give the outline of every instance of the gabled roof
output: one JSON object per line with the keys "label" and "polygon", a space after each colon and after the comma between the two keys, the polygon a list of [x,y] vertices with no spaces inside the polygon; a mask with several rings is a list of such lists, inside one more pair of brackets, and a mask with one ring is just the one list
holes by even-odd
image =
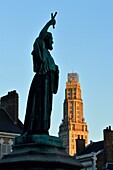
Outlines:
{"label": "gabled roof", "polygon": [[78,155],[89,154],[93,152],[97,153],[99,151],[104,149],[104,141],[100,141],[96,142],[92,142],[88,145],[86,146],[84,151]]}
{"label": "gabled roof", "polygon": [[15,124],[9,115],[4,109],[0,108],[0,132],[15,133],[20,134],[22,132],[23,126],[22,122],[18,119],[17,124],[16,122]]}

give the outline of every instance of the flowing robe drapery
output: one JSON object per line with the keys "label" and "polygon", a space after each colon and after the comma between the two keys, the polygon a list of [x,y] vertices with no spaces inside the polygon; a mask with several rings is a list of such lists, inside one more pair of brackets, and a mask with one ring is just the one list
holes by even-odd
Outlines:
{"label": "flowing robe drapery", "polygon": [[39,37],[35,40],[34,47],[32,54],[33,56],[34,72],[36,72],[36,73],[31,84],[27,103],[26,114],[25,118],[24,127],[22,134],[23,135],[28,134],[48,134],[48,131],[50,127],[50,120],[52,108],[52,99],[53,93],[56,93],[58,88],[58,67],[55,63],[50,53],[45,47],[44,40]]}

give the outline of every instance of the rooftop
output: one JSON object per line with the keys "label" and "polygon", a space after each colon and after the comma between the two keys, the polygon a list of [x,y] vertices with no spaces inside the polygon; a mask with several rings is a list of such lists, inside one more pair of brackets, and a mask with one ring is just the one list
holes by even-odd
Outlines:
{"label": "rooftop", "polygon": [[18,119],[16,123],[13,121],[13,120],[6,111],[2,108],[0,108],[0,132],[15,133],[21,134],[20,133],[22,132],[23,126],[22,122]]}
{"label": "rooftop", "polygon": [[96,142],[92,142],[88,145],[86,146],[84,151],[79,154],[80,155],[93,153],[92,152],[98,153],[97,152],[104,149],[104,141],[100,141]]}

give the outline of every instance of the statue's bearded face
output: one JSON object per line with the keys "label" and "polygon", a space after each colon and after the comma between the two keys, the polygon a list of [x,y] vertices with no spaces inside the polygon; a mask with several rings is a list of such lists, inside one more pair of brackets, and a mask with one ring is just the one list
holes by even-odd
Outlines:
{"label": "statue's bearded face", "polygon": [[51,50],[53,49],[53,45],[52,47],[53,43],[53,38],[51,37],[48,41],[48,49]]}
{"label": "statue's bearded face", "polygon": [[46,49],[51,50],[53,49],[53,45],[52,47],[53,43],[53,38],[51,33],[48,33],[45,39],[45,45]]}

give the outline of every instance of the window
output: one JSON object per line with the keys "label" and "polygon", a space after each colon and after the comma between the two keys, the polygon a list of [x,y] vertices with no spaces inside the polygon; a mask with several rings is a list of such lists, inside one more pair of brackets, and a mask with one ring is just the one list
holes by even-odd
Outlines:
{"label": "window", "polygon": [[70,110],[71,109],[74,107],[70,106]]}
{"label": "window", "polygon": [[79,118],[79,115],[77,115],[77,118]]}
{"label": "window", "polygon": [[82,125],[82,131],[84,131],[84,125]]}
{"label": "window", "polygon": [[71,149],[74,149],[74,145],[73,146],[72,144]]}
{"label": "window", "polygon": [[72,95],[72,89],[68,89],[67,94],[68,99],[71,99]]}
{"label": "window", "polygon": [[76,125],[72,124],[72,130],[75,130],[75,126]]}
{"label": "window", "polygon": [[79,110],[79,105],[77,105],[77,110]]}
{"label": "window", "polygon": [[72,140],[73,144],[75,141],[73,138]]}
{"label": "window", "polygon": [[72,134],[72,138],[74,138],[74,134]]}
{"label": "window", "polygon": [[8,144],[0,144],[0,155],[1,153],[0,158],[1,158],[5,155],[6,155],[12,151],[12,145]]}
{"label": "window", "polygon": [[85,126],[85,131],[87,131],[87,126]]}
{"label": "window", "polygon": [[72,112],[74,111],[70,110],[70,114],[74,113]]}
{"label": "window", "polygon": [[76,87],[74,90],[74,99],[76,99]]}

